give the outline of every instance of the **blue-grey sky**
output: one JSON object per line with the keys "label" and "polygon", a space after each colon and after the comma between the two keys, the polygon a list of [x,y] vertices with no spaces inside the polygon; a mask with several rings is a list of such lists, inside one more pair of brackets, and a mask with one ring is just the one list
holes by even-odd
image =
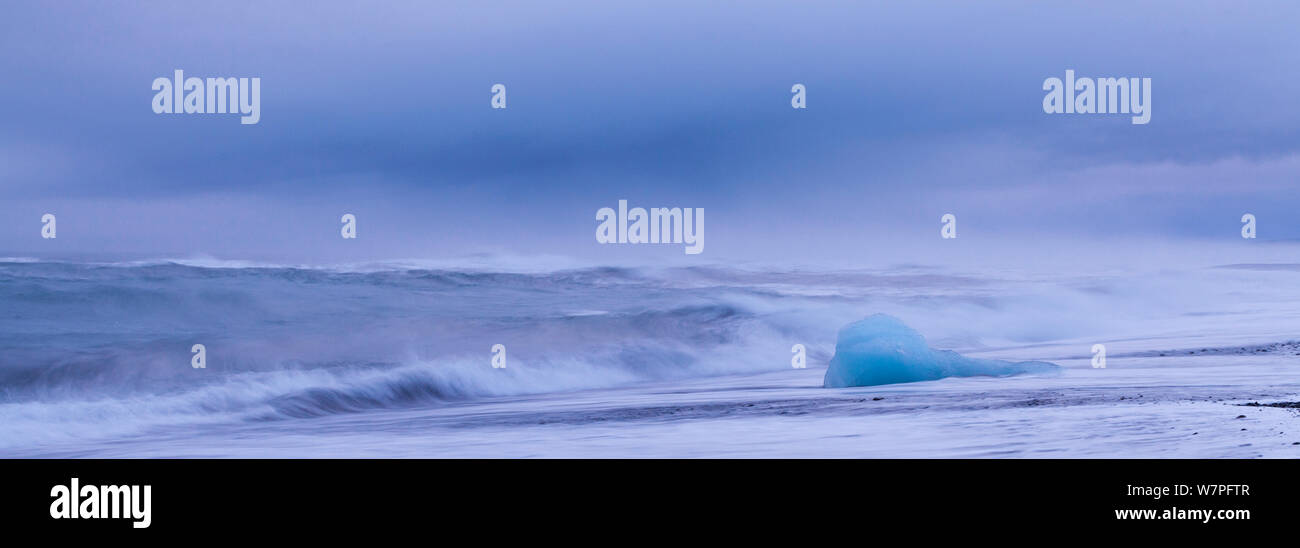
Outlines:
{"label": "blue-grey sky", "polygon": [[[1300,5],[1290,2],[728,2],[638,2],[12,2],[0,22],[0,105],[0,253],[189,255],[315,262],[370,258],[440,257],[474,253],[584,255],[620,253],[594,244],[595,211],[625,197],[634,205],[702,207],[708,211],[706,258],[790,253],[856,241],[937,238],[942,213],[957,213],[964,235],[1005,238],[1036,231],[1086,238],[1216,239],[1236,236],[1244,211],[1259,217],[1261,240],[1300,239]],[[150,82],[179,68],[192,77],[261,77],[261,122],[241,126],[237,116],[154,114]],[[1063,77],[1068,68],[1082,76],[1152,78],[1151,122],[1136,126],[1124,115],[1047,115],[1042,110],[1044,78]],[[358,215],[359,239],[345,242],[337,236],[342,213]],[[40,216],[58,214],[58,240],[40,239]],[[789,108],[793,83],[807,85],[807,110]],[[490,109],[490,87],[507,85],[508,109]],[[679,248],[652,251],[677,257]]]}

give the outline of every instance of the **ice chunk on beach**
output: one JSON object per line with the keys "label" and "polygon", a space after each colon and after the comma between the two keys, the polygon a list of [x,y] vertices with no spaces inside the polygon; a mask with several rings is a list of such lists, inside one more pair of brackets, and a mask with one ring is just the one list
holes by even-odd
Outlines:
{"label": "ice chunk on beach", "polygon": [[878,385],[933,380],[955,376],[1004,376],[1025,373],[1046,373],[1058,371],[1058,365],[1045,362],[1012,362],[1000,360],[969,358],[952,351],[931,349],[922,335],[894,317],[882,314],[876,314],[846,326],[839,331],[834,355],[824,379],[824,386],[829,388]]}

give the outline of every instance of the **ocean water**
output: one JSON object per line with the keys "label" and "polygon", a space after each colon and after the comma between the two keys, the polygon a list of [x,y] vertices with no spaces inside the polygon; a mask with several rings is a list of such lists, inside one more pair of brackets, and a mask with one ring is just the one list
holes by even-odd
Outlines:
{"label": "ocean water", "polygon": [[[1300,457],[1300,418],[1294,408],[1262,406],[1300,400],[1300,265],[1218,264],[1090,272],[911,266],[842,270],[736,266],[467,268],[408,263],[313,267],[213,261],[87,262],[0,258],[0,457]],[[868,387],[823,388],[839,328],[876,313],[890,314],[924,335],[929,345],[979,358],[1052,362],[1062,367],[1058,374],[952,378]],[[807,369],[791,368],[792,345],[807,347]],[[1092,345],[1106,344],[1106,368],[1092,367]],[[206,348],[206,368],[190,367],[195,343]],[[492,368],[492,346],[505,346],[506,368]]]}

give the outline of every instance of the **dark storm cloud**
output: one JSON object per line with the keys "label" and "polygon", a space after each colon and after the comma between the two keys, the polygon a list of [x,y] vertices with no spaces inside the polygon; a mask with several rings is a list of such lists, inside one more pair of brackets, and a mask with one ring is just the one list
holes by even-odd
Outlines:
{"label": "dark storm cloud", "polygon": [[[365,184],[370,194],[348,198],[400,218],[405,196],[504,201],[508,207],[587,211],[623,194],[735,203],[737,220],[791,205],[820,208],[848,223],[864,201],[892,200],[907,207],[879,205],[878,218],[929,207],[964,195],[962,204],[1016,204],[1020,218],[1074,212],[1081,183],[1126,227],[1154,204],[1204,213],[1245,177],[1267,177],[1259,191],[1236,194],[1247,208],[1286,179],[1300,140],[1297,9],[1293,4],[1145,3],[1116,9],[1036,3],[773,3],[707,4],[698,2],[122,3],[15,3],[0,25],[3,118],[0,123],[0,190],[23,207],[62,198],[83,200],[90,216],[97,201],[203,200],[220,193],[254,196],[289,212],[308,195],[348,194],[349,185]],[[1123,116],[1064,117],[1043,115],[1041,84],[1068,69],[1089,76],[1152,77],[1155,86],[1152,122],[1136,127]],[[158,115],[150,111],[150,82],[178,68],[191,77],[262,77],[261,122],[244,127],[236,116]],[[1218,229],[1219,222],[1180,218],[1169,227],[1190,235]],[[498,82],[508,85],[508,110],[489,109],[489,87]],[[808,110],[789,109],[790,85],[808,85]],[[538,217],[538,232],[569,230],[568,222]],[[1183,166],[1155,172],[1186,181],[1150,180],[1150,166]],[[1218,165],[1238,166],[1221,178],[1198,176]],[[1106,173],[1106,179],[1078,180],[1085,172]],[[1294,205],[1295,192],[1277,197]]]}

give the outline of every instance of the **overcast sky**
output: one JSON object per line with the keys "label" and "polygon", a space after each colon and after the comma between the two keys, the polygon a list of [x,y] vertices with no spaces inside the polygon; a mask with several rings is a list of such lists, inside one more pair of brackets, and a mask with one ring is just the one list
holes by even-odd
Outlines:
{"label": "overcast sky", "polygon": [[[682,256],[680,248],[611,249],[594,243],[595,211],[627,198],[633,205],[706,208],[706,260],[841,249],[849,242],[937,239],[942,213],[957,213],[961,235],[1012,246],[1015,235],[1044,232],[1073,238],[1236,239],[1243,212],[1257,215],[1261,242],[1300,238],[1300,5],[1292,2],[1127,2],[1102,5],[1031,2],[674,2],[629,2],[10,2],[0,23],[0,254],[129,254],[326,262],[363,258],[435,258],[477,253],[595,256],[640,253]],[[151,82],[179,68],[192,77],[261,77],[261,120],[242,126],[237,116],[154,114]],[[1043,79],[1063,77],[1068,68],[1080,76],[1152,78],[1151,122],[1135,126],[1126,115],[1045,115]],[[358,215],[358,240],[344,242],[337,231],[342,213]],[[58,239],[39,238],[43,213],[58,214]],[[492,110],[490,87],[506,84],[508,109]],[[807,110],[789,107],[794,83],[807,86]]]}

